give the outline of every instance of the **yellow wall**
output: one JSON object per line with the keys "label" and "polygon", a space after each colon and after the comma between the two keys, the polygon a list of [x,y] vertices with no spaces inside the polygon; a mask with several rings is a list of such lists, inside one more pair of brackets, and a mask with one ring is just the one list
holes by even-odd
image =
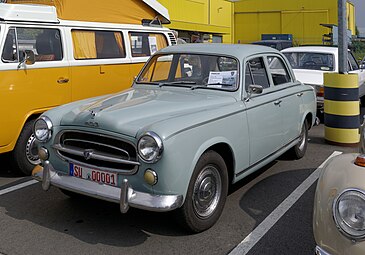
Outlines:
{"label": "yellow wall", "polygon": [[[279,1],[273,0],[246,0],[236,2],[234,8],[235,25],[234,26],[234,42],[247,43],[254,41],[261,40],[261,34],[293,34],[293,39],[295,44],[322,44],[322,35],[330,32],[330,29],[324,27],[319,24],[337,24],[338,16],[337,8],[338,4],[338,0],[283,0]],[[348,21],[349,29],[355,32],[355,25],[354,6],[348,2],[347,6],[348,12]]]}
{"label": "yellow wall", "polygon": [[173,1],[169,0],[159,0],[159,2],[167,8],[169,12],[171,23],[168,27],[172,29],[180,30],[193,31],[204,33],[209,33],[223,36],[223,42],[228,43],[233,42],[233,3],[223,0],[178,0]]}

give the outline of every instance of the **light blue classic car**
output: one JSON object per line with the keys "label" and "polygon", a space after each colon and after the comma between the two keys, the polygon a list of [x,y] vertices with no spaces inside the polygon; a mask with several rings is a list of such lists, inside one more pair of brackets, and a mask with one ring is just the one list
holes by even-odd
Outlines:
{"label": "light blue classic car", "polygon": [[165,211],[176,210],[178,220],[191,231],[198,232],[208,229],[217,221],[224,207],[229,185],[238,181],[289,150],[295,159],[303,157],[306,151],[308,131],[316,121],[316,101],[313,88],[296,81],[289,64],[281,53],[268,47],[252,45],[185,44],[166,48],[156,53],[146,64],[134,82],[132,88],[116,94],[93,98],[65,105],[46,112],[34,124],[34,133],[39,142],[39,155],[43,163],[34,169],[33,176],[42,182],[43,189],[47,190],[52,184],[70,196],[81,194],[119,203],[121,212],[125,213],[131,207],[155,211]]}

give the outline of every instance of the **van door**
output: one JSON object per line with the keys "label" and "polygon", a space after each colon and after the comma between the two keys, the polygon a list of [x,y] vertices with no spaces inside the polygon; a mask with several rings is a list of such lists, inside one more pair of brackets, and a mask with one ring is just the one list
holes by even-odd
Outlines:
{"label": "van door", "polygon": [[[28,26],[6,25],[4,36],[1,41],[0,88],[0,94],[1,98],[0,103],[0,125],[1,129],[0,134],[0,146],[8,146],[2,152],[8,151],[12,150],[17,142],[19,134],[28,120],[48,109],[69,102],[71,98],[71,89],[69,68],[69,64],[64,54],[64,48],[63,32],[61,28],[42,26]],[[33,51],[35,58],[35,63],[30,65],[25,64],[24,59],[24,54],[25,50]],[[18,141],[17,147],[20,142],[24,145],[28,141]],[[25,150],[24,147],[19,150]]]}

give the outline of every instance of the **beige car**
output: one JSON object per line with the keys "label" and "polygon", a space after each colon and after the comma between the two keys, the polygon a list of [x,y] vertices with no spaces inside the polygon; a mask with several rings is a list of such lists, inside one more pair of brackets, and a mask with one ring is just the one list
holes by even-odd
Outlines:
{"label": "beige car", "polygon": [[325,255],[361,255],[365,254],[365,136],[365,128],[363,123],[361,132],[360,153],[350,153],[337,156],[328,161],[324,167],[319,178],[315,195],[314,206],[313,228],[315,240],[317,244],[316,250],[316,254]]}

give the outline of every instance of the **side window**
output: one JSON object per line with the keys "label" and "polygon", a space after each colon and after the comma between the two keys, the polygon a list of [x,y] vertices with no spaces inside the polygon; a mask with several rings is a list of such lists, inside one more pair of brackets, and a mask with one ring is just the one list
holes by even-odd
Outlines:
{"label": "side window", "polygon": [[269,56],[268,59],[270,74],[271,74],[274,85],[278,85],[287,83],[291,81],[291,79],[288,71],[285,65],[282,60],[278,57],[274,56]]}
{"label": "side window", "polygon": [[248,91],[248,87],[249,85],[253,85],[252,73],[251,72],[250,68],[249,63],[246,63],[245,72],[245,87],[246,91]]}
{"label": "side window", "polygon": [[132,57],[144,57],[153,55],[155,52],[165,47],[167,47],[167,42],[166,38],[164,34],[151,33],[131,32],[130,31],[129,35],[131,46]]}
{"label": "side window", "polygon": [[24,50],[32,50],[35,54],[35,61],[51,61],[62,60],[63,56],[60,32],[58,29],[40,28],[27,28],[17,27],[9,30],[4,47],[2,55],[3,60],[7,62],[17,62],[19,57],[22,58],[21,52]]}
{"label": "side window", "polygon": [[123,37],[121,32],[107,31],[75,30],[70,31],[72,34],[74,58],[78,60],[89,59],[102,59],[121,58],[125,58],[125,49],[124,44]]}
{"label": "side window", "polygon": [[[246,66],[246,74],[245,78],[247,79],[247,75],[249,72],[251,75],[250,74],[252,81],[250,84],[260,85],[264,88],[266,88],[270,87],[270,85],[265,67],[264,61],[262,57],[260,57],[249,60]],[[246,86],[246,91],[248,88],[248,81],[246,80],[245,82]],[[248,68],[248,73],[247,71]]]}
{"label": "side window", "polygon": [[5,62],[17,62],[18,58],[17,53],[17,46],[16,42],[15,29],[10,29],[8,32],[4,45],[3,51],[2,54],[2,60]]}
{"label": "side window", "polygon": [[349,52],[348,55],[350,66],[350,67],[349,71],[354,70],[359,70],[359,67],[357,62],[352,54],[352,53]]}

